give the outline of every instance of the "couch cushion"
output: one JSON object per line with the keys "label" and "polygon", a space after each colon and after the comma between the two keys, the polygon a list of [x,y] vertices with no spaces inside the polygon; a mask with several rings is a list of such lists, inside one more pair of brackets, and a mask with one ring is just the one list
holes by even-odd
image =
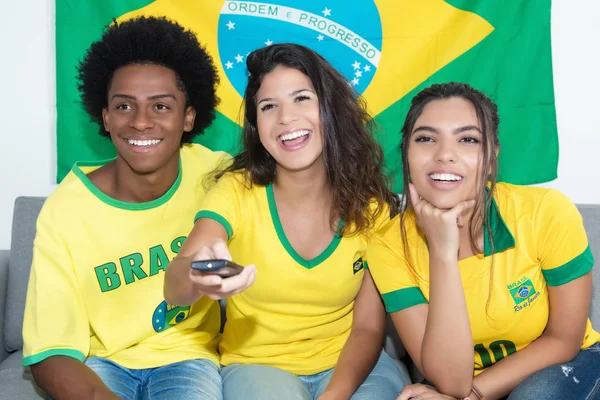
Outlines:
{"label": "couch cushion", "polygon": [[22,351],[16,351],[0,364],[0,389],[0,400],[12,400],[16,399],[23,400],[37,400],[45,398],[43,392],[35,385],[29,368],[24,369],[21,365]]}
{"label": "couch cushion", "polygon": [[46,198],[40,197],[18,197],[15,201],[13,219],[12,236],[9,265],[6,310],[4,323],[5,331],[5,346],[8,351],[20,350],[23,346],[22,337],[22,329],[25,300],[32,258],[32,249],[37,217]]}
{"label": "couch cushion", "polygon": [[596,330],[600,330],[600,271],[598,267],[600,264],[600,205],[578,205],[578,208],[584,219],[584,223],[595,262],[595,266],[592,273],[594,289],[592,294],[591,309],[590,315],[593,326]]}

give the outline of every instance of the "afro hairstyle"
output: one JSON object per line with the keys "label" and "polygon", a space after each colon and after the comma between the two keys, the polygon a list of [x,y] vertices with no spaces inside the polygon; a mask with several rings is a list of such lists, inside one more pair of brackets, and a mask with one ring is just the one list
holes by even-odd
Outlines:
{"label": "afro hairstyle", "polygon": [[83,106],[93,121],[100,125],[100,135],[110,137],[109,133],[104,129],[102,109],[108,107],[108,92],[114,73],[118,68],[133,64],[151,64],[163,66],[175,72],[178,88],[186,94],[186,106],[192,106],[197,113],[192,131],[183,133],[182,143],[189,143],[196,136],[202,133],[211,124],[215,117],[215,109],[220,100],[216,95],[216,87],[220,81],[212,59],[203,46],[201,46],[193,32],[185,29],[180,25],[163,17],[139,17],[134,19],[121,22],[116,21],[105,30],[100,40],[92,44],[77,68],[77,80]]}

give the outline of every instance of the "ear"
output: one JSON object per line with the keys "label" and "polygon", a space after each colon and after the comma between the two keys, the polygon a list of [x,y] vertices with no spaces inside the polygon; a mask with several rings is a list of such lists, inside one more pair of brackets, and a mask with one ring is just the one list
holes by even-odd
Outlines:
{"label": "ear", "polygon": [[[497,161],[498,158],[499,152],[499,146],[495,146],[495,149],[493,150],[495,154],[494,155]],[[491,164],[487,172],[488,178],[490,174],[491,176]]]}
{"label": "ear", "polygon": [[196,112],[193,106],[188,106],[185,111],[184,118],[184,126],[183,130],[186,132],[190,132],[193,128],[196,115]]}
{"label": "ear", "polygon": [[108,128],[109,124],[109,118],[108,112],[106,107],[105,107],[103,108],[102,109],[102,116],[104,129],[108,132],[109,132]]}

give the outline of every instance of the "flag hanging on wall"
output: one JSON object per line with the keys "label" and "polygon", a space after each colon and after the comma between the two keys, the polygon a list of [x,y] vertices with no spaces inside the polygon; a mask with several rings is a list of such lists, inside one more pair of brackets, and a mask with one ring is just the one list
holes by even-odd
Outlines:
{"label": "flag hanging on wall", "polygon": [[453,81],[466,82],[483,91],[498,103],[500,114],[500,180],[520,184],[532,184],[553,180],[557,177],[558,141],[554,101],[550,33],[550,0],[353,0],[265,0],[261,2],[229,0],[108,0],[98,1],[56,0],[57,134],[57,180],[61,181],[75,161],[106,159],[114,156],[114,149],[109,140],[99,135],[80,105],[75,78],[76,66],[91,43],[100,38],[104,28],[115,19],[121,21],[141,15],[167,16],[194,31],[213,57],[221,78],[218,94],[221,100],[216,121],[197,141],[212,149],[236,153],[240,147],[239,113],[245,82],[245,60],[249,52],[272,43],[295,42],[312,48],[329,60],[367,101],[369,110],[379,125],[379,139],[384,149],[387,171],[394,182],[394,190],[401,190],[400,129],[412,98],[418,91],[432,84]]}

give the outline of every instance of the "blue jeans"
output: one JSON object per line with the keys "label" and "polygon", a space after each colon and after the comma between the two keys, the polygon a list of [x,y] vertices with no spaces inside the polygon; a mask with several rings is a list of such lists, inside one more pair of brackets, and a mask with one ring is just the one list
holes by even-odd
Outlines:
{"label": "blue jeans", "polygon": [[520,383],[512,392],[508,398],[510,400],[548,399],[575,400],[587,400],[600,399],[600,341],[585,350],[580,351],[576,358],[565,364],[548,367],[533,374]]}
{"label": "blue jeans", "polygon": [[[313,400],[318,398],[325,390],[333,374],[333,368],[313,375],[296,375],[278,368],[255,364],[233,364],[223,368],[221,373],[223,381],[223,396],[225,400]],[[394,400],[409,381],[407,370],[401,372],[397,364],[383,351],[378,361],[369,375],[351,398],[353,400]]]}
{"label": "blue jeans", "polygon": [[219,368],[213,362],[206,360],[189,360],[149,369],[129,369],[104,358],[93,357],[86,359],[85,364],[96,373],[110,390],[120,397],[126,400],[170,400],[174,399],[185,400],[222,400],[222,389]]}

